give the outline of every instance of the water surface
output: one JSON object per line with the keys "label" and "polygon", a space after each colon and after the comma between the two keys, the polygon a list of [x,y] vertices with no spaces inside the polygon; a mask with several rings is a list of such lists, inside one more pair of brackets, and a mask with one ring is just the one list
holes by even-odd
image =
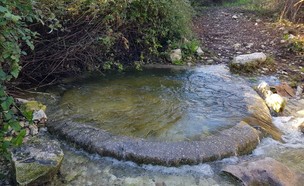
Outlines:
{"label": "water surface", "polygon": [[182,140],[199,140],[206,136],[211,135],[236,124],[246,116],[246,104],[243,100],[242,84],[239,83],[228,74],[213,74],[212,69],[208,70],[199,68],[190,70],[156,69],[145,70],[141,72],[127,72],[119,74],[102,76],[95,76],[88,78],[76,83],[69,84],[67,89],[61,97],[59,106],[64,111],[64,117],[68,117],[80,122],[90,122],[97,126],[114,134],[143,138],[151,140],[179,141]]}

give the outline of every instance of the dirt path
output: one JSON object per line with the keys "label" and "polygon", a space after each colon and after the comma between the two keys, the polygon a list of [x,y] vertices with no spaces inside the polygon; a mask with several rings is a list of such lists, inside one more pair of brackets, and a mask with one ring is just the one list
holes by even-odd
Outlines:
{"label": "dirt path", "polygon": [[202,42],[203,47],[210,52],[204,62],[209,64],[212,63],[228,63],[235,55],[257,52],[263,52],[274,59],[276,69],[272,71],[272,68],[262,68],[256,73],[265,74],[271,74],[276,73],[280,78],[291,81],[304,82],[304,72],[301,72],[304,66],[304,55],[296,55],[288,51],[287,43],[282,42],[284,33],[303,34],[304,30],[299,27],[290,28],[275,24],[268,19],[258,17],[253,14],[239,8],[230,8],[219,7],[215,8],[209,8],[202,11],[200,16],[196,17],[194,24],[195,30]]}

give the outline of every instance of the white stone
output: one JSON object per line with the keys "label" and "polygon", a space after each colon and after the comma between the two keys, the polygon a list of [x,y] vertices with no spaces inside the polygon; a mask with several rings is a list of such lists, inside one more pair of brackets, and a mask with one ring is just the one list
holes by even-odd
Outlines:
{"label": "white stone", "polygon": [[33,124],[29,126],[30,131],[30,135],[32,135],[33,136],[38,134],[38,127],[35,125]]}
{"label": "white stone", "polygon": [[174,49],[176,50],[172,50],[170,56],[170,58],[172,62],[179,61],[182,59],[182,53],[181,49]]}
{"label": "white stone", "polygon": [[36,111],[33,112],[33,119],[31,120],[35,121],[39,121],[39,122],[43,120],[46,121],[47,119],[47,117],[45,113],[41,108],[40,110]]}
{"label": "white stone", "polygon": [[267,57],[264,53],[260,52],[261,53],[256,53],[240,55],[235,57],[232,62],[232,64],[236,64],[245,65],[249,63],[255,63],[262,62],[266,61]]}
{"label": "white stone", "polygon": [[196,51],[197,55],[200,56],[204,54],[203,49],[202,51],[201,47],[198,47]]}
{"label": "white stone", "polygon": [[241,44],[239,43],[237,43],[233,45],[234,49],[236,50],[240,48],[241,46]]}
{"label": "white stone", "polygon": [[268,107],[272,109],[273,110],[278,113],[283,111],[286,105],[286,100],[278,94],[271,94],[270,96],[266,97],[265,101]]}
{"label": "white stone", "polygon": [[238,18],[237,15],[233,15],[232,17],[233,19],[237,19]]}
{"label": "white stone", "polygon": [[270,86],[264,81],[263,81],[258,85],[257,90],[257,91],[265,100],[265,98],[270,96],[272,93],[270,90]]}

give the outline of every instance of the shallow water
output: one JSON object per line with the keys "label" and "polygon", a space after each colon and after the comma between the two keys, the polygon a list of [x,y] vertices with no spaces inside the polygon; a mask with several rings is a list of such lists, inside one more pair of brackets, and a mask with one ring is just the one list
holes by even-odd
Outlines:
{"label": "shallow water", "polygon": [[237,164],[244,160],[266,157],[271,157],[283,163],[293,170],[304,173],[304,135],[297,131],[296,127],[304,118],[296,119],[281,117],[277,117],[272,120],[284,133],[285,143],[281,143],[270,138],[265,138],[253,153],[249,155],[240,157],[233,157],[213,162],[196,165],[186,165],[178,167],[167,167],[144,164],[140,165],[129,161],[120,161],[115,159],[87,153],[81,150],[78,150],[66,144],[63,145],[65,156],[60,172],[60,176],[57,176],[53,182],[48,185],[52,186],[79,185],[139,185],[141,186],[146,185],[152,186],[159,185],[175,186],[178,185],[182,186],[185,185],[190,186],[201,185],[205,186],[226,185],[240,185],[240,183],[221,173],[220,170],[227,165]]}
{"label": "shallow water", "polygon": [[[165,70],[156,72],[150,71],[149,73],[137,72],[139,74],[124,74],[114,77],[86,78],[83,82],[70,84],[69,86],[62,86],[63,93],[59,97],[64,96],[60,101],[60,107],[54,114],[58,117],[74,117],[79,120],[94,121],[102,125],[102,120],[107,117],[106,113],[114,114],[108,111],[104,112],[103,107],[113,112],[119,111],[115,120],[124,121],[119,117],[127,117],[123,114],[133,111],[123,109],[130,109],[127,103],[131,103],[135,109],[134,113],[140,113],[140,109],[151,105],[156,113],[172,114],[173,118],[178,118],[175,124],[168,127],[166,134],[170,131],[178,132],[178,122],[185,118],[194,116],[209,109],[211,114],[224,113],[214,100],[215,108],[208,106],[208,99],[199,99],[198,93],[204,95],[212,95],[216,93],[212,87],[217,86],[218,79],[207,88],[203,82],[212,81],[205,78],[201,81],[204,76],[203,69],[199,68],[194,71],[171,71]],[[145,164],[140,165],[132,162],[118,160],[93,154],[89,154],[70,145],[63,143],[65,157],[59,175],[50,185],[58,186],[69,185],[150,185],[175,185],[238,185],[238,182],[221,173],[221,169],[227,165],[237,164],[245,160],[267,157],[271,157],[281,162],[296,171],[304,173],[304,135],[298,131],[297,126],[304,121],[304,118],[280,117],[274,117],[273,122],[283,133],[284,144],[271,138],[264,138],[253,153],[245,156],[228,158],[218,161],[191,166],[187,165],[176,167],[168,167]],[[214,126],[208,126],[210,122],[205,118],[201,120],[194,117],[193,121],[199,121],[208,127],[207,133],[202,130],[196,129],[200,133],[209,134]],[[189,132],[186,126],[182,126],[186,131],[177,139],[193,138],[197,133]],[[155,139],[155,136],[144,136],[145,132],[137,134],[128,131],[124,134]],[[156,126],[163,121],[161,117],[153,114],[143,110],[141,112],[151,114],[151,118],[157,119]],[[129,121],[147,121],[154,119],[138,116]],[[208,107],[204,111],[199,107],[195,109],[189,106],[199,106],[199,101]],[[157,139],[169,138],[163,131],[158,133]],[[238,94],[230,88],[226,89],[219,89],[234,95]],[[208,72],[224,74],[221,78],[225,78],[226,74],[218,70],[213,72],[210,68]],[[116,122],[114,128],[119,131],[123,126]],[[232,86],[234,82],[225,83],[226,87]],[[215,117],[221,121],[225,121],[224,117]],[[91,107],[95,109],[87,112],[84,110]],[[149,128],[142,131],[153,130],[155,126]],[[241,113],[234,118],[243,118]],[[231,99],[225,94],[221,94],[225,98]],[[188,110],[196,112],[192,116]],[[100,126],[111,131],[111,124],[108,129],[104,126]],[[217,125],[213,130],[221,130]],[[116,95],[118,100],[112,100]],[[100,98],[105,95],[108,99]],[[102,91],[109,91],[104,95]],[[85,94],[86,99],[80,97]],[[174,99],[167,95],[174,95]],[[95,116],[92,112],[99,113]],[[96,119],[101,114],[101,119]],[[110,84],[116,85],[111,88]],[[227,75],[228,80],[231,75]],[[128,98],[123,98],[126,94]],[[238,95],[240,99],[243,97]],[[142,80],[137,77],[140,76]]]}
{"label": "shallow water", "polygon": [[56,117],[73,118],[77,121],[84,122],[92,122],[97,126],[114,134],[145,138],[151,140],[180,141],[181,140],[199,140],[206,136],[213,134],[230,127],[241,121],[246,115],[246,104],[243,100],[242,84],[240,83],[225,71],[220,75],[215,75],[211,69],[198,68],[190,70],[154,69],[146,70],[142,72],[127,72],[122,74],[110,75],[103,77],[94,76],[86,79],[79,82],[66,85],[65,90],[61,96],[59,105],[62,111],[63,115],[56,113]]}

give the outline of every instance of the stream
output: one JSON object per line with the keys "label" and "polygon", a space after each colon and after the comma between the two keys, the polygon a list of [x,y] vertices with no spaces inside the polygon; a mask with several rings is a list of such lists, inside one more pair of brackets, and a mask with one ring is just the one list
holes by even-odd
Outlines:
{"label": "stream", "polygon": [[[151,73],[138,72],[141,76],[126,74],[117,77],[97,78],[93,76],[85,80],[58,86],[47,91],[57,93],[55,97],[60,99],[59,103],[55,101],[49,103],[51,109],[50,118],[61,118],[70,117],[79,122],[93,122],[96,126],[115,134],[156,141],[180,141],[199,140],[201,136],[205,137],[216,133],[230,126],[244,116],[241,103],[238,109],[226,112],[230,105],[219,105],[222,101],[203,99],[197,96],[198,92],[205,97],[217,93],[216,98],[225,96],[232,103],[239,95],[234,91],[236,87],[220,92],[218,88],[223,86],[217,79],[204,79],[204,83],[210,81],[208,85],[192,79],[196,77],[183,70],[172,71],[168,74],[159,69]],[[139,164],[129,161],[122,161],[108,157],[103,157],[97,154],[90,154],[68,142],[62,141],[62,145],[65,155],[59,174],[49,186],[71,185],[76,186],[89,185],[149,185],[153,186],[186,185],[239,185],[239,182],[222,173],[221,169],[228,165],[234,165],[246,160],[257,159],[263,157],[271,157],[286,165],[293,170],[304,173],[304,135],[297,128],[304,120],[304,118],[291,117],[272,117],[273,124],[283,132],[282,138],[284,143],[275,140],[270,137],[263,138],[253,152],[249,155],[226,158],[221,160],[193,165],[181,165],[177,167],[170,167],[148,164]],[[247,80],[253,87],[258,81]],[[278,83],[277,79],[263,78],[272,80],[270,83]],[[226,87],[232,86],[234,82],[226,84]],[[198,117],[206,114],[211,113],[205,117]],[[223,73],[219,71],[214,73]],[[185,121],[189,121],[184,125]]]}

